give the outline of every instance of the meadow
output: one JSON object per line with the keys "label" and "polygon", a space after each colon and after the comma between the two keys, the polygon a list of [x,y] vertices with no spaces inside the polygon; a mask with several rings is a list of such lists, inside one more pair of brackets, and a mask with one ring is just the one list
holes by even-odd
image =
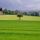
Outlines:
{"label": "meadow", "polygon": [[40,40],[40,17],[32,16],[23,16],[23,19],[22,17],[20,22],[18,21],[18,17],[15,15],[0,15],[0,40]]}

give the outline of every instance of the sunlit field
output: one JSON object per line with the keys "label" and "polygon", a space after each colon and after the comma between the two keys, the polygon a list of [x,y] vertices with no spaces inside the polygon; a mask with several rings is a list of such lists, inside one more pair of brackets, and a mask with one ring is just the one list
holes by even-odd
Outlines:
{"label": "sunlit field", "polygon": [[32,16],[24,16],[22,17],[20,22],[18,21],[18,17],[15,15],[0,15],[0,40],[40,40],[40,17]]}
{"label": "sunlit field", "polygon": [[[23,16],[21,19],[21,20],[28,21],[40,21],[40,16]],[[0,15],[0,20],[18,20],[19,18],[15,15]]]}

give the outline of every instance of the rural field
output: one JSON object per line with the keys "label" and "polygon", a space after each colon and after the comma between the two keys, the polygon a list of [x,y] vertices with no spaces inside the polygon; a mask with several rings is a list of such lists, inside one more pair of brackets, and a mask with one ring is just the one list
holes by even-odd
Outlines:
{"label": "rural field", "polygon": [[18,21],[18,17],[15,15],[0,15],[0,40],[40,40],[40,17],[36,16],[38,17],[34,16],[24,16],[22,17],[20,22]]}

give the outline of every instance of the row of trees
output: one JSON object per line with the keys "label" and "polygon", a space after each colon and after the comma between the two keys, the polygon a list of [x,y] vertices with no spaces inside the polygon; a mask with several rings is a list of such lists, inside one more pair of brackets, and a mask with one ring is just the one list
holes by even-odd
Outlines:
{"label": "row of trees", "polygon": [[22,15],[34,16],[39,16],[39,12],[34,11],[36,12],[22,12],[17,10],[13,11],[5,9],[3,11],[4,16],[5,15],[17,15],[18,18],[19,16],[19,21],[22,19],[20,18],[24,16]]}
{"label": "row of trees", "polygon": [[5,9],[3,11],[4,16],[5,15],[17,15],[18,13],[21,14],[31,16],[39,16],[39,12],[34,11],[36,12],[22,12],[17,10],[13,11]]}
{"label": "row of trees", "polygon": [[14,13],[15,12],[10,10],[4,9],[3,12],[4,15],[13,15]]}

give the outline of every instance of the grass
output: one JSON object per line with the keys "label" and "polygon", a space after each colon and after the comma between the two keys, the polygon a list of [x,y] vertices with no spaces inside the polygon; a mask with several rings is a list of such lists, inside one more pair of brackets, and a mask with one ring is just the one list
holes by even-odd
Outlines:
{"label": "grass", "polygon": [[[15,15],[0,15],[0,20],[18,20],[19,18]],[[40,21],[40,16],[24,16],[20,19],[27,21]]]}
{"label": "grass", "polygon": [[[1,14],[0,19],[0,40],[40,40],[40,18],[39,20],[40,17],[27,16],[25,16],[22,18],[23,20],[19,22],[20,21],[18,21],[16,16],[4,16],[6,15],[2,16]],[[30,17],[30,21],[29,19]]]}

